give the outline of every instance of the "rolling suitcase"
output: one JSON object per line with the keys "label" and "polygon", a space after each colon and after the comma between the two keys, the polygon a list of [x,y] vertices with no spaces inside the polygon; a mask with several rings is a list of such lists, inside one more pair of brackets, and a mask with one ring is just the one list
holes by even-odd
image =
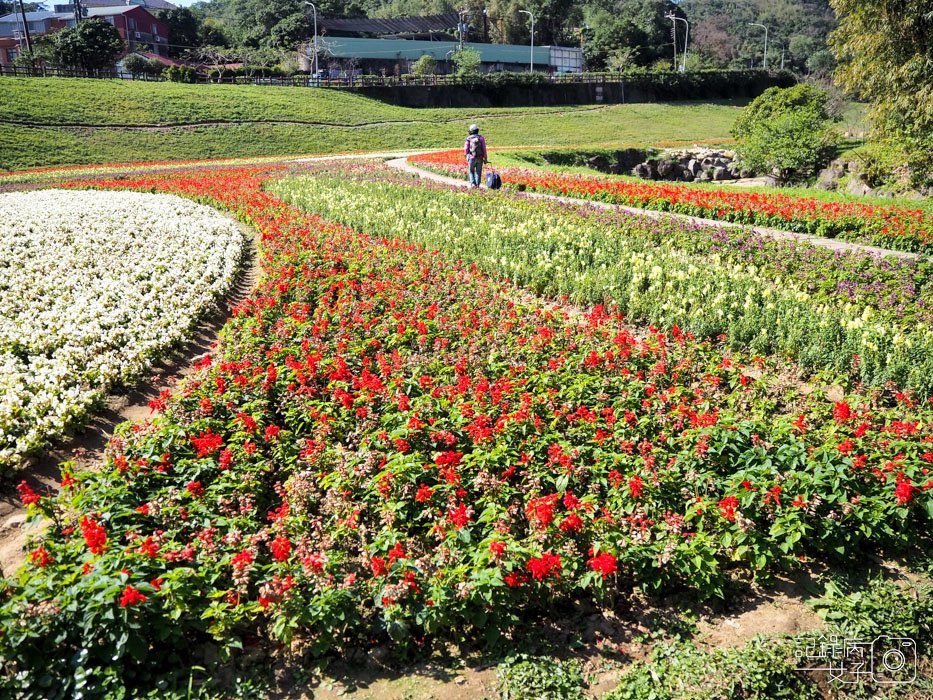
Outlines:
{"label": "rolling suitcase", "polygon": [[485,175],[486,185],[488,189],[496,190],[500,189],[502,185],[502,181],[500,176],[498,173],[490,171]]}

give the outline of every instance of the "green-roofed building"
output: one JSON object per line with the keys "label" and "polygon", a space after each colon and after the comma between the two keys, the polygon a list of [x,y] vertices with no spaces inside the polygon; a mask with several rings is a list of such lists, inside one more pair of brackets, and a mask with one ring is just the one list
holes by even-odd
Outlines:
{"label": "green-roofed building", "polygon": [[[365,72],[378,72],[384,69],[387,74],[409,73],[411,65],[423,55],[430,55],[438,61],[438,73],[452,72],[454,67],[450,60],[452,55],[459,47],[458,42],[449,40],[439,41],[321,36],[318,40],[319,62],[322,69],[332,66],[331,70],[346,69],[351,63]],[[532,60],[536,71],[560,73],[581,72],[583,63],[582,51],[578,48],[542,46],[531,47],[524,45],[473,43],[469,42],[464,45],[479,52],[483,71],[516,71],[527,70]]]}

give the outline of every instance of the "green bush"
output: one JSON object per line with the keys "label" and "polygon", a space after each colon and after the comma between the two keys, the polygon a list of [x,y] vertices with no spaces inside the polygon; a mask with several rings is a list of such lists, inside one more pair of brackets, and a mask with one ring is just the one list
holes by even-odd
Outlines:
{"label": "green bush", "polygon": [[908,588],[883,579],[873,579],[864,588],[846,592],[843,586],[833,582],[827,583],[825,596],[816,604],[828,625],[841,636],[869,641],[881,635],[908,637],[925,646],[933,639],[933,588],[925,583]]}
{"label": "green bush", "polygon": [[463,48],[453,53],[450,60],[458,67],[456,72],[458,76],[471,76],[478,73],[481,63],[481,55],[477,50],[469,48]]}
{"label": "green bush", "polygon": [[148,69],[148,60],[137,54],[130,54],[124,59],[123,63],[125,70],[136,76],[143,74]]}
{"label": "green bush", "polygon": [[435,58],[429,54],[423,54],[412,66],[412,72],[418,76],[423,76],[432,75],[435,73],[437,62]]}
{"label": "green bush", "polygon": [[[724,98],[755,97],[767,89],[776,87],[787,88],[795,85],[796,80],[792,73],[784,71],[773,73],[761,70],[714,70],[692,71],[682,73],[671,70],[651,71],[641,68],[627,70],[623,75],[627,93],[642,92],[656,100],[713,99]],[[606,74],[616,79],[618,74]]]}
{"label": "green bush", "polygon": [[832,156],[838,137],[831,127],[833,118],[828,108],[828,95],[815,87],[801,84],[790,88],[770,88],[752,102],[737,118],[732,131],[738,142],[736,150],[744,166],[758,173],[772,174],[783,183],[812,177]]}
{"label": "green bush", "polygon": [[197,73],[195,69],[189,66],[170,66],[164,69],[162,74],[165,79],[171,82],[186,83],[197,83]]}
{"label": "green bush", "polygon": [[923,188],[933,188],[933,138],[925,141],[915,140],[889,141],[879,141],[868,143],[852,152],[851,157],[858,162],[868,184],[874,187],[884,188],[894,192]]}

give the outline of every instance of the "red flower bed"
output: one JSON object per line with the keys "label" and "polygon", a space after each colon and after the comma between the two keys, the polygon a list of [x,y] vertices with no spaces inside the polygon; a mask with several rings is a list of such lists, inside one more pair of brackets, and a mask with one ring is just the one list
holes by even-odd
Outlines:
{"label": "red flower bed", "polygon": [[256,168],[75,185],[169,191],[227,208],[261,233],[262,283],[232,314],[219,355],[204,359],[179,393],[153,402],[164,415],[126,430],[113,440],[105,469],[67,477],[69,486],[56,499],[41,497],[30,507],[47,515],[51,524],[21,581],[0,591],[0,688],[22,688],[23,679],[51,678],[64,692],[93,683],[149,688],[200,660],[190,652],[209,641],[228,653],[263,638],[293,654],[317,653],[372,638],[419,645],[432,636],[490,637],[521,622],[522,616],[582,595],[599,598],[611,590],[688,588],[715,595],[737,567],[750,572],[832,552],[847,558],[875,544],[907,545],[928,531],[932,411],[903,399],[894,409],[856,398],[839,406],[814,399],[805,416],[778,416],[752,368],[676,328],[638,333],[602,306],[580,314],[515,300],[513,291],[467,267],[397,239],[375,239],[302,213],[260,190],[266,174]]}
{"label": "red flower bed", "polygon": [[[683,214],[744,224],[770,227],[832,238],[840,238],[904,251],[933,252],[933,217],[921,210],[868,204],[854,201],[838,202],[782,194],[717,190],[673,183],[635,182],[598,176],[560,174],[524,169],[506,168],[501,170],[504,186],[513,187],[523,186],[524,190]],[[466,176],[466,168],[460,151],[446,151],[411,157],[410,162],[449,174]]]}

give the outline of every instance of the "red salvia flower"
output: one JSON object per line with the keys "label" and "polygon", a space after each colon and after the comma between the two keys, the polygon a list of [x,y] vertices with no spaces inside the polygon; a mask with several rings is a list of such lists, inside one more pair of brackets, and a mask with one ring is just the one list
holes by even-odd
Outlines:
{"label": "red salvia flower", "polygon": [[591,557],[587,562],[589,567],[594,571],[600,573],[603,579],[612,574],[616,573],[617,569],[617,560],[615,556],[607,552],[602,552],[596,555],[592,555],[591,549]]}
{"label": "red salvia flower", "polygon": [[719,506],[721,516],[725,518],[731,522],[735,521],[736,510],[739,504],[738,499],[734,496],[727,496],[727,497],[719,501],[717,505]]}
{"label": "red salvia flower", "polygon": [[27,506],[38,503],[41,499],[40,495],[37,495],[24,479],[17,487],[22,503]]}
{"label": "red salvia flower", "polygon": [[148,598],[131,585],[127,585],[124,590],[120,599],[120,607],[124,608],[133,605],[145,602]]}
{"label": "red salvia flower", "polygon": [[107,537],[104,528],[91,518],[85,515],[80,522],[81,530],[87,545],[92,554],[100,554],[106,550]]}
{"label": "red salvia flower", "polygon": [[559,578],[562,566],[560,554],[556,555],[544,552],[540,558],[531,557],[526,567],[535,580],[542,581],[551,577]]}
{"label": "red salvia flower", "polygon": [[282,562],[287,560],[290,554],[292,547],[291,543],[287,537],[280,535],[271,542],[270,547],[273,557],[277,561]]}

